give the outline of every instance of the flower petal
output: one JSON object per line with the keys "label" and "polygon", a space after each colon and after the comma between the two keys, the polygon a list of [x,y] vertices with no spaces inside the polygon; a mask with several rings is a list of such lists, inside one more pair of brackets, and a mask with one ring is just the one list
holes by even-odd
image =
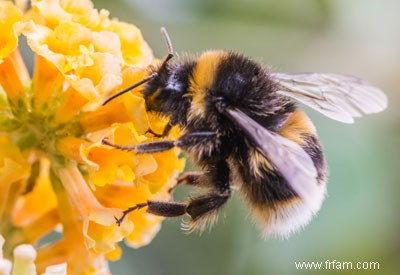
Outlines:
{"label": "flower petal", "polygon": [[107,253],[116,249],[116,243],[120,241],[130,233],[133,228],[133,224],[128,221],[122,226],[117,226],[115,223],[115,217],[119,215],[122,211],[120,209],[103,207],[97,200],[94,195],[90,190],[77,167],[73,164],[69,164],[65,167],[60,167],[56,168],[56,172],[59,177],[71,200],[82,216],[83,222],[83,233],[86,245],[88,249],[93,249],[98,252]]}
{"label": "flower petal", "polygon": [[92,1],[90,0],[61,0],[61,3],[60,3],[63,9],[72,14],[86,14],[91,11],[94,7]]}
{"label": "flower petal", "polygon": [[148,45],[144,40],[140,31],[136,26],[123,22],[113,19],[108,22],[106,29],[115,33],[120,37],[122,54],[125,62],[125,65],[130,66],[134,66],[141,65],[139,66],[148,65],[152,63],[153,57],[151,49]]}
{"label": "flower petal", "polygon": [[25,98],[23,98],[27,90],[30,85],[30,77],[27,69],[23,61],[20,53],[18,49],[17,49],[9,55],[0,65],[0,84],[7,95],[9,100],[15,105],[23,105]]}
{"label": "flower petal", "polygon": [[22,15],[21,11],[10,2],[0,1],[0,30],[1,28],[0,37],[0,63],[2,63],[3,59],[13,52],[14,52],[18,45],[18,34],[16,29],[16,25],[22,20]]}
{"label": "flower petal", "polygon": [[24,196],[20,196],[16,209],[14,209],[14,223],[19,226],[26,226],[51,210],[56,208],[57,204],[56,197],[52,188],[49,175],[50,163],[48,159],[43,158],[40,162],[40,171],[38,176],[35,181],[33,190],[28,193]]}
{"label": "flower petal", "polygon": [[[102,186],[113,183],[117,179],[127,182],[131,182],[136,178],[139,166],[144,167],[140,161],[144,158],[136,155],[134,152],[131,152],[116,150],[100,143],[94,143],[83,150],[83,158],[88,166],[88,170],[92,184],[98,186]],[[139,137],[132,132],[130,127],[126,125],[118,125],[106,134],[112,137],[112,140],[120,144],[137,144]],[[147,169],[156,170],[156,163],[152,159],[146,161]],[[100,135],[99,139],[102,139],[103,135]]]}
{"label": "flower petal", "polygon": [[57,68],[50,62],[42,56],[37,56],[35,64],[33,81],[32,85],[33,89],[33,106],[35,110],[42,112],[49,112],[48,108],[54,107],[51,102],[57,94],[61,94],[63,87],[65,81],[63,76]]}
{"label": "flower petal", "polygon": [[[100,106],[96,102],[101,94],[107,93],[119,86],[122,82],[121,73],[121,64],[120,57],[108,52],[96,52],[95,46],[99,44],[98,40],[101,33],[93,32],[89,29],[79,24],[71,22],[65,22],[58,25],[52,30],[32,22],[25,27],[24,33],[27,37],[28,43],[34,52],[42,56],[52,63],[62,73],[73,89],[74,89],[91,101],[95,101],[95,107]],[[117,37],[113,35],[115,41]],[[106,50],[104,46],[101,50]]]}
{"label": "flower petal", "polygon": [[92,89],[92,94],[87,93],[87,91],[84,93],[79,92],[72,87],[68,87],[66,91],[63,94],[60,105],[56,111],[55,116],[55,123],[65,123],[71,121],[82,109],[90,100],[90,96],[91,97],[97,98],[96,92]]}
{"label": "flower petal", "polygon": [[67,263],[61,263],[56,265],[48,266],[45,271],[46,272],[41,275],[67,275]]}
{"label": "flower petal", "polygon": [[59,139],[56,144],[56,147],[59,152],[65,157],[76,161],[80,163],[84,163],[86,161],[83,157],[83,152],[84,148],[89,146],[91,144],[87,141],[79,138],[73,137],[66,137]]}
{"label": "flower petal", "polygon": [[30,170],[30,166],[28,162],[22,155],[18,148],[13,143],[9,137],[4,135],[0,135],[0,186],[9,183],[28,177]]}
{"label": "flower petal", "polygon": [[46,24],[51,27],[55,26],[61,23],[62,22],[68,22],[72,20],[72,15],[67,12],[61,7],[60,2],[59,0],[32,0],[32,7],[41,15],[46,19]]}
{"label": "flower petal", "polygon": [[82,113],[79,118],[79,122],[82,128],[86,132],[91,132],[100,130],[109,127],[114,123],[121,123],[132,122],[134,129],[140,134],[144,134],[149,128],[147,114],[145,108],[145,103],[143,98],[131,94],[127,94],[121,99],[117,99],[112,101],[108,104],[92,112]]}
{"label": "flower petal", "polygon": [[[167,191],[154,195],[149,191],[149,187],[145,184],[140,183],[135,185],[120,184],[108,185],[104,187],[97,188],[95,192],[96,197],[105,205],[109,207],[114,207],[126,209],[140,203],[153,199],[163,200],[166,201],[170,200],[170,195]],[[136,248],[146,245],[152,240],[161,227],[160,223],[164,218],[147,213],[145,208],[137,210],[130,213],[122,224],[128,221],[133,222],[134,226],[133,231],[126,237],[125,242],[130,246]]]}
{"label": "flower petal", "polygon": [[105,31],[95,32],[93,34],[93,44],[95,48],[96,51],[109,53],[116,57],[120,58],[122,61],[121,44],[120,40],[118,36],[118,35],[112,32],[103,30]]}

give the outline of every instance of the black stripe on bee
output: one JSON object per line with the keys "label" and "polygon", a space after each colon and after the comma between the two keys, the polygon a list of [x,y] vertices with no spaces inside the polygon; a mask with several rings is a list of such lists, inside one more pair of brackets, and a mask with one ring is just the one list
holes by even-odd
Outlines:
{"label": "black stripe on bee", "polygon": [[327,176],[327,166],[325,157],[322,146],[318,138],[314,135],[307,135],[304,137],[305,141],[304,145],[302,147],[311,158],[317,171],[317,175],[318,175],[317,179],[318,183],[322,183],[321,182],[326,180]]}

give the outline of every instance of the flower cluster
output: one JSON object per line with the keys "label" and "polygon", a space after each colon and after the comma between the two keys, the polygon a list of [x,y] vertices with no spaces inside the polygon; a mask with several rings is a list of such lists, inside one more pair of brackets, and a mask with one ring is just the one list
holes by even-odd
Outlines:
{"label": "flower cluster", "polygon": [[[102,144],[101,140],[106,137],[112,142],[123,145],[132,145],[154,139],[147,131],[161,132],[166,123],[166,119],[146,113],[144,101],[139,91],[128,93],[104,106],[100,105],[107,97],[144,77],[150,64],[154,61],[151,50],[136,27],[109,17],[109,11],[95,9],[90,0],[32,0],[28,10],[26,1],[10,1],[0,0],[0,221],[0,234],[5,237],[4,255],[10,257],[15,247],[24,243],[36,245],[41,238],[60,229],[63,236],[57,240],[38,247],[36,261],[38,270],[42,272],[48,266],[68,261],[68,270],[73,274],[108,274],[107,260],[117,260],[122,252],[117,244],[122,239],[130,246],[137,248],[150,242],[159,229],[162,218],[147,214],[145,209],[134,212],[118,227],[114,218],[120,216],[123,209],[150,199],[169,200],[169,191],[176,183],[176,176],[184,168],[184,160],[178,158],[179,150],[175,149],[160,153],[138,155],[133,152],[119,151]],[[26,37],[28,46],[36,56],[32,78],[23,60],[18,46],[22,36]],[[175,128],[168,138],[175,138],[179,133]]]}

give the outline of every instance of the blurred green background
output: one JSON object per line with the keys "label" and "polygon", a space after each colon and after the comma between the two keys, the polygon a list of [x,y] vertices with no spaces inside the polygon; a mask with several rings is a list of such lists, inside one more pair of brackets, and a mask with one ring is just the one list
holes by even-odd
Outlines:
{"label": "blurred green background", "polygon": [[[247,207],[236,194],[224,210],[216,226],[207,233],[187,235],[180,230],[180,220],[168,220],[163,223],[163,228],[151,244],[138,250],[125,248],[121,261],[110,264],[113,274],[168,274],[183,275],[246,274],[250,275],[277,274],[400,274],[400,227],[399,202],[400,186],[399,182],[400,128],[400,90],[400,0],[352,0],[283,0],[279,1],[247,0],[170,0],[127,0],[111,1],[95,1],[96,7],[110,10],[112,16],[136,24],[159,58],[167,52],[159,30],[161,26],[167,27],[177,53],[199,53],[206,49],[219,48],[235,50],[259,60],[274,71],[289,72],[302,72],[307,71],[340,73],[356,75],[367,79],[384,90],[389,98],[389,108],[383,113],[357,120],[354,125],[347,125],[336,122],[306,108],[316,125],[325,148],[330,170],[328,190],[329,194],[319,214],[304,230],[287,240],[262,240],[258,231],[251,221]],[[335,270],[327,271],[296,270],[294,261],[323,261],[328,260],[360,262],[369,261],[380,261],[380,271]],[[180,188],[176,197],[183,201],[188,192],[187,188]]]}

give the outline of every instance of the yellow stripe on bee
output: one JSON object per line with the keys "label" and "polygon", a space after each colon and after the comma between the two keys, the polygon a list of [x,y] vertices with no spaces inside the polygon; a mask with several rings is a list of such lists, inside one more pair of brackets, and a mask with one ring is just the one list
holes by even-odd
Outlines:
{"label": "yellow stripe on bee", "polygon": [[264,154],[259,151],[255,148],[250,148],[249,151],[249,155],[248,164],[252,173],[254,177],[262,178],[264,175],[264,170],[266,170],[273,171],[274,169],[270,162],[268,160],[264,155]]}
{"label": "yellow stripe on bee", "polygon": [[308,135],[316,135],[316,131],[314,126],[312,122],[306,114],[305,112],[297,108],[293,113],[290,114],[287,120],[283,126],[279,129],[278,133],[282,136],[302,146],[305,142],[304,136]]}
{"label": "yellow stripe on bee", "polygon": [[[278,132],[282,136],[300,145],[302,145],[306,142],[304,137],[308,135],[316,135],[316,131],[314,126],[304,111],[298,109],[289,115],[288,119]],[[274,169],[270,162],[267,160],[263,154],[254,148],[249,150],[250,155],[249,160],[249,166],[254,176],[261,177],[263,176],[263,170],[265,169],[273,171]]]}
{"label": "yellow stripe on bee", "polygon": [[208,51],[204,53],[200,56],[194,69],[190,80],[189,91],[190,95],[192,98],[192,106],[189,114],[191,118],[192,117],[203,116],[205,109],[205,98],[208,91],[212,86],[214,82],[216,76],[216,72],[220,63],[223,58],[227,56],[226,52],[219,50],[214,51]]}
{"label": "yellow stripe on bee", "polygon": [[[279,129],[278,133],[282,136],[302,146],[306,142],[305,137],[308,135],[316,135],[316,131],[313,124],[304,111],[297,109],[290,114],[287,120],[283,126]],[[254,176],[259,177],[263,177],[263,173],[264,169],[272,171],[275,170],[271,164],[265,156],[255,148],[251,148],[249,151],[249,166]]]}

